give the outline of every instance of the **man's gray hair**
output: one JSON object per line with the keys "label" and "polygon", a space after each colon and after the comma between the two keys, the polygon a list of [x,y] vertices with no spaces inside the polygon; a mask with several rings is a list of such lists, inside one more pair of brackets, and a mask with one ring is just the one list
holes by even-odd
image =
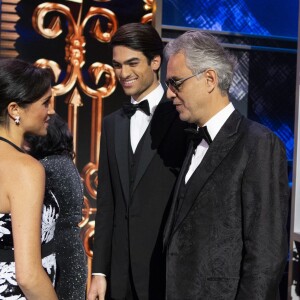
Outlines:
{"label": "man's gray hair", "polygon": [[206,32],[198,30],[192,30],[186,32],[167,44],[164,50],[164,54],[167,60],[173,55],[181,53],[185,55],[187,67],[195,74],[208,69],[212,69],[216,71],[218,78],[218,86],[222,93],[226,92],[227,93],[230,87],[232,80],[236,62],[236,58],[223,48],[216,38],[212,35]]}

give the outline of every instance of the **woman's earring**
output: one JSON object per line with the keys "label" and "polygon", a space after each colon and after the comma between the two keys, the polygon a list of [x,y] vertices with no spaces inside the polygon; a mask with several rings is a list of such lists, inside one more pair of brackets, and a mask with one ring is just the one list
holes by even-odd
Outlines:
{"label": "woman's earring", "polygon": [[18,125],[20,124],[20,116],[16,116],[14,120],[15,124]]}

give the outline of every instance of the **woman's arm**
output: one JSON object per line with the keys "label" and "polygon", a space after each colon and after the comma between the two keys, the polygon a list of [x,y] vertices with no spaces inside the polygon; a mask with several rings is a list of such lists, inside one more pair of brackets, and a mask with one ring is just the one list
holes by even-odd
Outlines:
{"label": "woman's arm", "polygon": [[16,279],[27,299],[33,300],[37,299],[52,300],[56,300],[57,297],[51,282],[42,265],[41,254],[41,218],[44,195],[45,183],[45,173],[41,164],[30,156],[26,157],[17,162],[17,167],[13,169],[14,179],[9,181],[11,184],[8,189],[8,195],[11,207],[12,227],[14,240],[16,273]]}

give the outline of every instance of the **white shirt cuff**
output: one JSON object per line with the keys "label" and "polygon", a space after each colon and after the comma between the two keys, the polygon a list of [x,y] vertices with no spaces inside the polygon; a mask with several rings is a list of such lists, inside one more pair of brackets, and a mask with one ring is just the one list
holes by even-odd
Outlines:
{"label": "white shirt cuff", "polygon": [[92,275],[98,276],[102,276],[106,277],[106,275],[102,273],[92,273]]}

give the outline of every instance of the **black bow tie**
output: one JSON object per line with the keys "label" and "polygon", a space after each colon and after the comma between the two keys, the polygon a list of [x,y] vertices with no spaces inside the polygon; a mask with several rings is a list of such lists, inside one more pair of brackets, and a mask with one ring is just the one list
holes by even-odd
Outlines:
{"label": "black bow tie", "polygon": [[209,134],[206,126],[202,127],[199,127],[198,130],[193,128],[189,128],[185,129],[185,131],[188,135],[188,142],[192,140],[193,142],[194,149],[198,148],[197,147],[201,142],[204,139],[207,143],[209,145],[211,144],[212,140]]}
{"label": "black bow tie", "polygon": [[145,100],[137,104],[127,103],[123,104],[123,109],[126,115],[130,118],[134,115],[137,109],[138,109],[142,110],[145,114],[149,116],[150,114],[150,110],[148,100]]}

